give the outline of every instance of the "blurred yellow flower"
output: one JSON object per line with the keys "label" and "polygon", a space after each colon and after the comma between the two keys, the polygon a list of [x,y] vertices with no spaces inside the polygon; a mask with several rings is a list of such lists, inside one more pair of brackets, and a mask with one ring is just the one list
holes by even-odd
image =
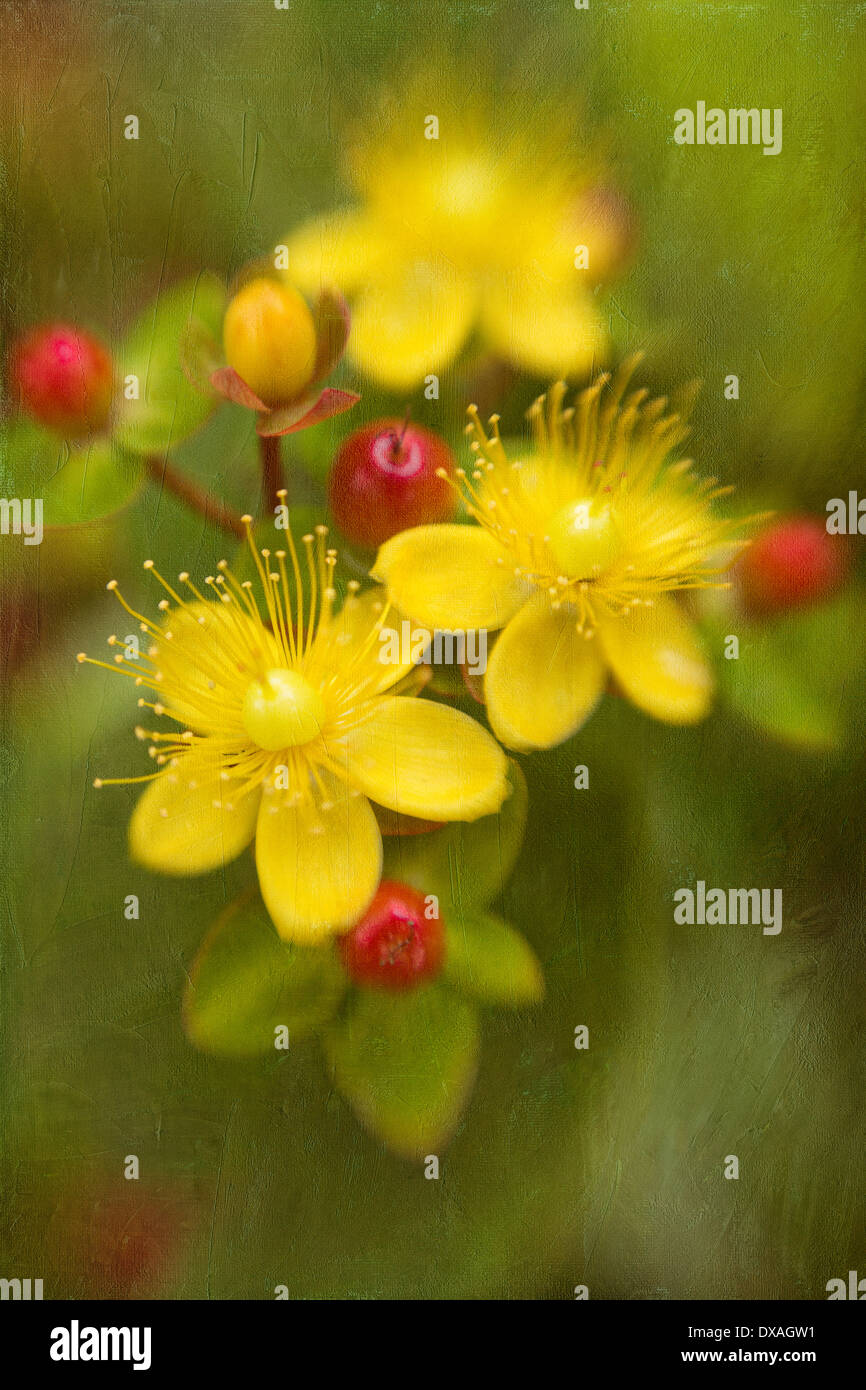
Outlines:
{"label": "blurred yellow flower", "polygon": [[746,542],[737,538],[739,523],[714,517],[711,502],[731,490],[693,477],[690,462],[674,453],[687,432],[679,416],[641,389],[623,398],[634,362],[626,364],[613,383],[605,373],[579,395],[574,406],[563,408],[566,386],[559,382],[529,410],[536,450],[524,461],[509,460],[494,416],[488,437],[473,406],[469,411],[477,463],[469,476],[461,469],[456,482],[477,525],[421,526],[395,536],[380,549],[373,570],[402,612],[434,629],[502,629],[489,660],[484,685],[490,723],[502,743],[519,750],[549,748],[573,734],[593,711],[611,671],[623,692],[646,713],[674,725],[695,722],[707,714],[715,683],[694,629],[671,595],[673,591],[722,585],[721,575]]}
{"label": "blurred yellow flower", "polygon": [[210,599],[182,572],[178,584],[191,594],[186,600],[146,562],[169,596],[161,600],[162,621],[155,623],[130,609],[113,582],[109,585],[152,642],[138,660],[118,653],[113,664],[96,662],[156,691],[156,703],[138,702],[181,726],[170,733],[139,730],[160,770],[151,777],[109,780],[152,782],[135,807],[129,830],[132,857],[154,871],[180,876],[212,871],[238,855],[254,838],[261,895],[282,938],[306,944],[349,929],[365,911],[381,878],[381,835],[370,800],[403,814],[439,821],[472,820],[497,811],[507,793],[506,760],[499,746],[474,720],[450,707],[415,697],[421,684],[411,662],[383,662],[389,610],[379,591],[360,593],[354,581],[339,612],[335,612],[334,552],[326,548],[326,527],[304,537],[301,554],[286,530],[287,551],[256,550],[245,518],[259,582],[238,581],[224,561],[206,581]]}
{"label": "blurred yellow flower", "polygon": [[361,203],[308,222],[287,239],[290,278],[309,293],[332,281],[355,300],[348,353],[368,376],[392,391],[411,387],[450,364],[476,326],[488,349],[541,376],[587,374],[605,351],[606,336],[592,291],[619,270],[632,243],[632,219],[624,198],[605,182],[603,163],[593,154],[575,156],[569,132],[536,115],[529,128],[519,120],[500,119],[497,129],[481,108],[438,94],[430,116],[420,98],[410,96],[390,117],[383,136],[376,125],[346,153],[347,175]]}

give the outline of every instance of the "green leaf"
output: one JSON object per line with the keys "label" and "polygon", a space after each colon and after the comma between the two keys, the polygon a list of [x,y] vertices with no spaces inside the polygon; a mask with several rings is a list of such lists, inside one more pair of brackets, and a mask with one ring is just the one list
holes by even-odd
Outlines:
{"label": "green leaf", "polygon": [[45,528],[73,525],[100,519],[116,512],[134,497],[142,482],[142,467],[139,461],[124,454],[106,434],[71,446],[57,435],[23,419],[14,419],[0,427],[0,487],[6,495],[33,496],[43,499],[43,523]]}
{"label": "green leaf", "polygon": [[240,1057],[266,1054],[274,1048],[276,1027],[288,1027],[291,1041],[318,1029],[333,1015],[346,984],[345,977],[330,947],[310,949],[291,946],[281,941],[263,907],[258,902],[235,903],[223,913],[206,939],[194,963],[184,1005],[185,1026],[192,1041],[202,1050],[219,1055]]}
{"label": "green leaf", "polygon": [[336,1022],[324,1035],[325,1048],[337,1085],[364,1124],[393,1151],[405,1157],[418,1157],[448,1141],[455,1128],[474,1081],[478,1043],[478,1021],[474,1007],[439,983],[403,995],[373,990],[358,992],[346,1017]]}
{"label": "green leaf", "polygon": [[25,418],[13,418],[0,424],[0,488],[5,496],[43,496],[45,487],[69,455],[68,445],[60,437]]}
{"label": "green leaf", "polygon": [[202,274],[162,293],[133,324],[117,355],[119,372],[124,378],[133,373],[139,378],[140,399],[122,400],[114,436],[126,448],[135,453],[163,453],[199,428],[214,408],[214,397],[195,389],[184,374],[182,359],[191,331],[220,335],[226,290],[215,276]]}
{"label": "green leaf", "polygon": [[770,735],[786,743],[807,750],[832,750],[844,742],[857,696],[858,675],[866,650],[861,621],[862,596],[850,592],[835,601],[759,624],[730,620],[713,634],[719,652],[723,652],[726,635],[739,636],[739,658],[719,661],[720,686],[729,706]]}
{"label": "green leaf", "polygon": [[116,512],[136,494],[143,480],[143,470],[139,461],[123,454],[106,439],[100,439],[71,453],[67,460],[43,487],[45,526],[73,525],[98,519]]}
{"label": "green leaf", "polygon": [[501,893],[511,873],[522,843],[525,828],[528,796],[525,779],[517,762],[509,761],[508,777],[512,791],[498,813],[470,822],[456,822],[427,834],[386,840],[384,876],[405,882],[426,894],[434,893],[439,897],[445,919],[483,907]]}
{"label": "green leaf", "polygon": [[15,420],[0,429],[0,474],[6,481],[1,490],[6,494],[41,499],[43,535],[40,545],[22,546],[10,554],[13,563],[5,567],[0,586],[6,595],[17,588],[21,593],[39,589],[51,600],[101,588],[122,556],[121,515],[141,487],[143,476],[140,462],[116,448],[105,435],[73,448],[53,434],[22,420]]}
{"label": "green leaf", "polygon": [[446,925],[446,945],[445,974],[457,988],[484,1003],[517,1006],[539,1002],[544,995],[544,981],[540,964],[525,938],[505,921],[492,914],[481,913]]}

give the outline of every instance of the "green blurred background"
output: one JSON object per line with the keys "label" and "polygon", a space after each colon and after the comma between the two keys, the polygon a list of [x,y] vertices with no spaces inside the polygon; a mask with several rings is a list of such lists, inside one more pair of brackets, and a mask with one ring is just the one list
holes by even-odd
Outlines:
{"label": "green blurred background", "polygon": [[[823,1297],[827,1280],[863,1266],[862,673],[861,589],[771,633],[746,632],[728,700],[699,730],[666,730],[610,697],[579,736],[554,754],[523,760],[532,801],[525,847],[501,909],[532,941],[546,969],[548,998],[535,1012],[487,1015],[477,1089],[434,1183],[365,1134],[327,1081],[314,1043],[265,1064],[209,1061],[186,1043],[178,1012],[188,967],[209,924],[249,876],[245,861],[221,875],[169,884],[128,863],[124,834],[134,790],[91,791],[92,776],[140,771],[132,691],[73,661],[118,627],[103,584],[112,576],[135,598],[143,558],[204,575],[225,551],[226,540],[151,484],[95,539],[76,531],[71,554],[46,553],[26,574],[18,539],[2,537],[3,699],[2,1230],[0,1275],[44,1278],[47,1297],[269,1298],[280,1284],[294,1297],[569,1297],[578,1283],[600,1298]],[[205,268],[226,278],[309,215],[343,201],[338,134],[429,52],[431,91],[457,60],[514,123],[548,103],[573,116],[574,142],[602,140],[641,224],[637,261],[604,301],[618,352],[645,347],[644,382],[665,392],[697,376],[705,383],[694,413],[694,452],[704,469],[737,484],[744,507],[823,509],[861,481],[864,434],[864,154],[866,12],[855,4],[776,0],[747,4],[593,0],[585,13],[564,0],[519,3],[294,0],[284,13],[265,0],[98,4],[5,3],[0,14],[0,262],[3,340],[43,317],[78,321],[118,345],[148,302]],[[227,406],[176,451],[175,461],[242,510],[254,505],[258,484],[252,418]],[[784,888],[784,929],[673,927],[672,892],[695,881]],[[697,102],[784,109],[784,152],[674,146],[673,111]],[[339,438],[363,419],[404,406],[364,387],[358,410],[302,437],[313,503]],[[0,463],[4,496],[31,496],[63,456],[5,436]],[[469,393],[484,389],[468,364],[446,373],[439,402],[412,401],[414,413],[458,442]],[[519,381],[503,408],[511,432],[539,383]],[[141,1180],[123,1180],[125,1155],[140,1156]],[[739,374],[740,401],[722,398],[726,374]],[[140,921],[124,920],[123,898],[140,895]],[[590,766],[590,790],[573,789],[575,764]],[[140,116],[139,142],[122,138],[127,113]],[[722,1178],[727,1154],[740,1156],[740,1180]],[[588,1053],[572,1046],[579,1023],[590,1026]]]}

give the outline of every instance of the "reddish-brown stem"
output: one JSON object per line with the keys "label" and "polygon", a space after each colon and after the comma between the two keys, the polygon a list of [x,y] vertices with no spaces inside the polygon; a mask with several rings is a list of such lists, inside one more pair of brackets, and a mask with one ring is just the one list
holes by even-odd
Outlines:
{"label": "reddish-brown stem", "polygon": [[407,404],[400,432],[392,431],[392,457],[395,462],[399,459],[402,453],[403,443],[411,418],[411,404]]}
{"label": "reddish-brown stem", "polygon": [[212,498],[201,488],[173,466],[164,456],[146,456],[145,463],[148,473],[152,480],[161,487],[165,487],[191,509],[227,531],[241,538],[245,536],[246,530],[239,514],[225,504]]}
{"label": "reddish-brown stem", "polygon": [[281,440],[279,436],[259,436],[262,480],[262,509],[267,516],[277,501],[277,495],[285,486],[284,482],[281,457]]}

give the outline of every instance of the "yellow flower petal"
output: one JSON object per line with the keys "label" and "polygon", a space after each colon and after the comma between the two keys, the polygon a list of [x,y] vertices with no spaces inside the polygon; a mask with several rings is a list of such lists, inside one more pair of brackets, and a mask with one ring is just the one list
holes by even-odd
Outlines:
{"label": "yellow flower petal", "polygon": [[597,639],[587,640],[577,629],[576,612],[571,607],[553,611],[546,595],[534,596],[511,621],[496,641],[484,680],[489,720],[496,734],[505,745],[520,750],[550,748],[564,741],[584,723],[598,701],[604,686],[605,670]]}
{"label": "yellow flower petal", "polygon": [[[353,686],[363,683],[366,694],[377,694],[390,688],[415,668],[415,662],[401,659],[406,653],[400,640],[399,617],[392,609],[381,622],[387,599],[387,591],[378,586],[362,593],[348,597],[340,611],[330,623],[319,628],[304,667],[304,673],[314,684],[326,681],[338,671],[345,675],[351,675]],[[390,659],[395,650],[399,659]]]}
{"label": "yellow flower petal", "polygon": [[700,646],[695,628],[683,615],[672,598],[660,595],[651,606],[634,609],[622,617],[607,617],[600,623],[598,636],[615,675],[625,694],[642,710],[658,719],[675,724],[686,724],[698,721],[706,715],[710,707],[714,686],[713,675]]}
{"label": "yellow flower petal", "polygon": [[380,548],[373,569],[374,576],[386,584],[398,610],[431,629],[497,629],[510,619],[531,592],[529,585],[516,577],[508,553],[482,527],[454,524],[415,527],[396,535]]}
{"label": "yellow flower petal", "polygon": [[253,651],[264,643],[273,653],[272,664],[279,665],[278,649],[271,635],[257,628],[245,614],[235,612],[229,620],[221,604],[196,602],[174,609],[164,624],[164,630],[172,636],[157,640],[157,664],[163,676],[163,687],[171,692],[165,703],[171,713],[198,733],[218,732],[223,736],[230,730],[243,738],[241,714],[242,700],[238,698],[238,626],[247,633]]}
{"label": "yellow flower petal", "polygon": [[536,375],[546,377],[587,375],[605,354],[607,336],[593,300],[576,285],[570,294],[552,281],[511,276],[506,279],[495,281],[486,294],[481,313],[482,333],[497,353]]}
{"label": "yellow flower petal", "polygon": [[476,311],[476,294],[471,280],[445,267],[436,267],[424,261],[408,265],[390,265],[387,274],[375,279],[355,302],[348,354],[365,374],[390,390],[405,390],[422,382],[427,374],[438,372],[453,360],[468,334]]}
{"label": "yellow flower petal", "polygon": [[347,293],[357,290],[381,267],[386,266],[393,253],[391,242],[376,219],[365,212],[347,209],[305,222],[286,239],[288,262],[287,278],[311,296],[326,285],[333,284]]}
{"label": "yellow flower petal", "polygon": [[421,699],[387,695],[378,704],[373,715],[347,734],[342,742],[348,777],[377,803],[403,814],[440,821],[473,820],[498,810],[507,793],[507,758],[489,734],[470,717],[450,707]]}
{"label": "yellow flower petal", "polygon": [[327,799],[324,807],[308,799],[294,806],[289,795],[270,794],[263,797],[256,835],[256,857],[261,893],[274,924],[283,940],[310,945],[351,927],[364,912],[377,888],[381,872],[382,848],[380,832],[368,801],[328,774],[320,773]]}
{"label": "yellow flower petal", "polygon": [[135,860],[153,871],[181,876],[203,873],[219,868],[239,855],[253,837],[260,798],[258,788],[237,799],[238,785],[220,780],[214,758],[193,752],[179,756],[177,768],[168,770],[152,782],[136,804],[129,826],[130,853]]}

